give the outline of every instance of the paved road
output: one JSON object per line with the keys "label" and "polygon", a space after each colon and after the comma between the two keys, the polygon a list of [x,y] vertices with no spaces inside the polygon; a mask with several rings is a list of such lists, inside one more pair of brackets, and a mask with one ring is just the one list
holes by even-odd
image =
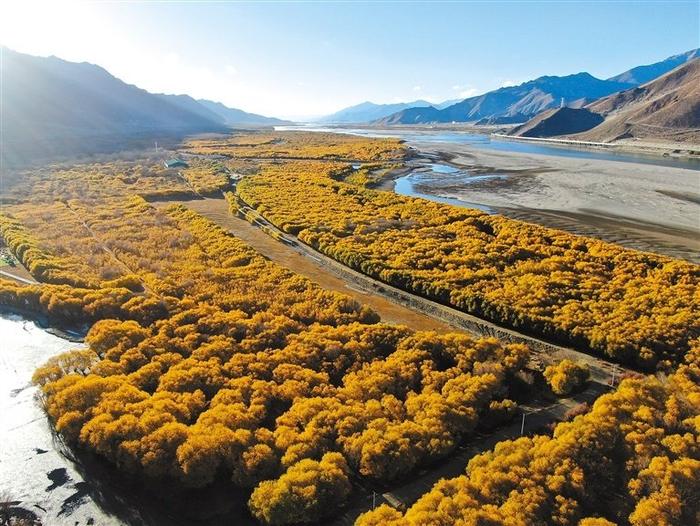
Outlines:
{"label": "paved road", "polygon": [[32,278],[31,279],[25,278],[9,272],[0,269],[0,275],[26,284],[33,285],[40,284]]}

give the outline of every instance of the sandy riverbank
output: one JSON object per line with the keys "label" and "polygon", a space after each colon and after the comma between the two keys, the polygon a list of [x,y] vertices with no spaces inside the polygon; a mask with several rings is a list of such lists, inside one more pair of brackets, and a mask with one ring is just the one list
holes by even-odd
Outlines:
{"label": "sandy riverbank", "polygon": [[410,142],[427,160],[440,159],[471,174],[501,174],[505,177],[465,183],[463,178],[451,185],[449,176],[442,177],[438,185],[417,185],[416,190],[423,193],[486,205],[504,215],[614,242],[630,248],[655,252],[700,263],[700,171],[647,164],[563,157],[526,153],[491,150],[466,144]]}
{"label": "sandy riverbank", "polygon": [[501,140],[537,143],[548,145],[559,145],[582,149],[610,151],[625,153],[649,155],[656,155],[670,158],[685,159],[700,159],[700,145],[690,141],[683,142],[679,141],[659,139],[653,140],[633,138],[625,139],[612,142],[600,142],[582,141],[575,135],[566,135],[543,138],[533,137],[510,136],[497,130],[493,135]]}
{"label": "sandy riverbank", "polygon": [[546,138],[509,136],[507,132],[519,125],[515,124],[485,125],[475,125],[471,123],[434,123],[436,124],[373,125],[341,124],[329,125],[325,127],[337,132],[347,131],[354,132],[359,129],[367,132],[390,136],[397,135],[410,140],[411,134],[436,134],[453,132],[458,133],[493,136],[501,140],[541,143],[547,145],[568,144],[568,147],[594,151],[611,151],[623,153],[650,155],[656,155],[670,158],[687,159],[700,159],[700,144],[693,140],[679,140],[672,138],[629,138],[607,143],[599,143],[587,141],[583,141],[575,135],[565,135]]}

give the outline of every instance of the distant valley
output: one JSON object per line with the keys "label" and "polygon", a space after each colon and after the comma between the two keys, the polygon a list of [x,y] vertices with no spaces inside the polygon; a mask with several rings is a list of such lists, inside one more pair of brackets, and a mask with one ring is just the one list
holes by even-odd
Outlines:
{"label": "distant valley", "polygon": [[432,105],[424,101],[396,104],[375,104],[367,102],[341,110],[335,114],[322,118],[320,122],[342,124],[370,124],[374,126],[423,125],[462,123],[477,125],[515,126],[509,134],[524,137],[551,137],[575,135],[574,139],[601,142],[608,142],[628,138],[636,138],[698,142],[697,131],[700,109],[700,95],[697,87],[700,83],[697,73],[700,51],[695,49],[649,65],[638,66],[607,79],[599,79],[586,72],[563,76],[545,76],[514,86],[505,87],[459,101],[451,101],[438,105]]}
{"label": "distant valley", "polygon": [[512,124],[525,122],[543,111],[564,106],[572,108],[581,108],[603,97],[632,88],[656,78],[699,56],[699,50],[695,49],[650,65],[636,67],[606,80],[599,79],[585,72],[564,76],[544,76],[517,86],[505,87],[477,96],[471,97],[452,105],[443,108],[429,107],[414,107],[405,109],[373,122],[379,125],[412,124],[425,124],[463,122],[478,124]]}
{"label": "distant valley", "polygon": [[[436,105],[424,100],[401,103],[381,104],[366,102],[340,110],[315,121],[324,124],[368,124],[379,126],[466,123],[476,125],[517,126],[509,132],[514,136],[539,137],[573,136],[578,140],[607,142],[628,138],[698,142],[700,103],[699,51],[695,49],[652,64],[636,67],[607,79],[599,79],[586,72],[563,76],[545,76],[514,86],[505,87],[458,101],[450,100]],[[58,156],[126,150],[159,141],[171,142],[190,134],[226,132],[232,128],[265,127],[292,123],[280,119],[251,113],[210,100],[194,98],[185,94],[154,94],[122,81],[100,66],[66,61],[56,57],[35,57],[3,48],[3,95],[1,103],[3,144],[2,160],[9,165]]]}
{"label": "distant valley", "polygon": [[434,105],[427,101],[423,100],[417,100],[412,102],[385,104],[378,104],[368,101],[342,109],[335,113],[320,118],[316,122],[331,124],[341,124],[364,123],[376,121],[410,108],[424,108],[441,109],[449,106],[459,101],[450,100]]}

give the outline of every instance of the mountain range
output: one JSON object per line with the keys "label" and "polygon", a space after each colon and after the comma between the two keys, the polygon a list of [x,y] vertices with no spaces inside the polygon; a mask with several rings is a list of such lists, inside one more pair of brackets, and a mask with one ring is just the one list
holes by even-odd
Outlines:
{"label": "mountain range", "polygon": [[272,117],[267,117],[252,113],[246,112],[240,109],[232,108],[226,106],[222,103],[204,99],[198,99],[197,102],[211,112],[219,116],[223,123],[229,126],[250,125],[260,126],[261,125],[271,126],[278,125],[288,125],[293,122]]}
{"label": "mountain range", "polygon": [[700,57],[700,49],[696,49],[669,57],[662,61],[653,64],[640,66],[631,69],[625,72],[610,78],[609,80],[635,85],[639,85],[644,84],[659,77],[683,64],[696,58]]}
{"label": "mountain range", "polygon": [[599,142],[610,142],[629,138],[699,142],[700,138],[700,58],[693,58],[667,73],[642,85],[606,96],[581,108],[557,108],[544,111],[522,125],[514,128],[508,133],[515,136],[534,137],[568,136],[577,140]]}
{"label": "mountain range", "polygon": [[221,103],[205,99],[195,99],[187,95],[155,94],[160,98],[189,112],[200,116],[201,117],[224,126],[240,126],[244,125],[257,126],[269,126],[291,124],[290,121],[274,118],[246,112],[242,110],[234,108],[230,108]]}
{"label": "mountain range", "polygon": [[[0,155],[5,163],[80,153],[115,151],[143,145],[157,139],[173,140],[188,134],[207,132],[224,132],[236,126],[270,126],[289,122],[246,112],[211,100],[197,100],[187,95],[154,94],[119,80],[104,69],[93,64],[69,62],[56,57],[35,57],[2,48],[0,115],[0,130],[3,142]],[[424,100],[394,104],[361,103],[324,118],[323,122],[348,123],[372,122],[379,125],[469,122],[478,124],[527,123],[513,133],[530,136],[577,135],[586,140],[607,141],[627,137],[673,136],[678,139],[693,137],[700,124],[700,78],[699,73],[700,51],[695,49],[650,65],[640,66],[603,80],[584,72],[565,76],[544,76],[517,86],[505,87],[457,102],[449,101],[434,106]]]}
{"label": "mountain range", "polygon": [[409,124],[431,122],[476,122],[494,124],[524,122],[544,109],[561,105],[582,105],[587,101],[601,97],[628,87],[626,84],[598,79],[587,73],[579,73],[562,77],[546,76],[516,86],[500,88],[482,95],[469,98],[441,110],[434,108],[409,108],[382,120],[380,124]]}
{"label": "mountain range", "polygon": [[330,115],[319,118],[316,122],[331,124],[341,124],[364,123],[375,121],[409,108],[433,107],[439,109],[444,108],[458,102],[457,100],[450,100],[437,104],[433,104],[424,100],[411,101],[413,102],[385,104],[378,104],[368,101],[342,109]]}
{"label": "mountain range", "polygon": [[372,123],[380,125],[448,123],[455,122],[469,122],[479,124],[503,124],[524,122],[545,110],[564,106],[580,108],[602,97],[634,87],[666,73],[698,56],[699,50],[695,49],[650,65],[636,67],[608,79],[599,79],[585,72],[564,76],[544,76],[517,86],[505,87],[477,96],[472,97],[441,109],[429,106],[406,108]]}
{"label": "mountain range", "polygon": [[587,106],[590,111],[600,114],[605,118],[603,122],[590,130],[578,135],[581,140],[608,142],[625,138],[650,138],[675,140],[681,142],[687,141],[700,142],[700,58],[695,58],[656,79],[629,90],[603,98]]}
{"label": "mountain range", "polygon": [[3,93],[0,102],[0,109],[3,140],[2,157],[8,161],[31,157],[102,151],[126,147],[139,137],[174,136],[203,132],[222,132],[236,125],[264,125],[281,124],[285,122],[237,110],[212,101],[197,101],[186,95],[165,95],[153,94],[118,79],[103,68],[93,64],[71,62],[55,57],[37,57],[2,48],[2,60],[0,66]]}

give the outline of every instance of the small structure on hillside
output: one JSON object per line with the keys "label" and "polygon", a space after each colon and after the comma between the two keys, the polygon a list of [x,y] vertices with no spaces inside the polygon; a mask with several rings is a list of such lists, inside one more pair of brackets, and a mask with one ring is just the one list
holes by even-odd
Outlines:
{"label": "small structure on hillside", "polygon": [[164,163],[165,168],[188,167],[187,163],[184,161],[180,159],[176,158],[172,158],[172,159],[165,160]]}

